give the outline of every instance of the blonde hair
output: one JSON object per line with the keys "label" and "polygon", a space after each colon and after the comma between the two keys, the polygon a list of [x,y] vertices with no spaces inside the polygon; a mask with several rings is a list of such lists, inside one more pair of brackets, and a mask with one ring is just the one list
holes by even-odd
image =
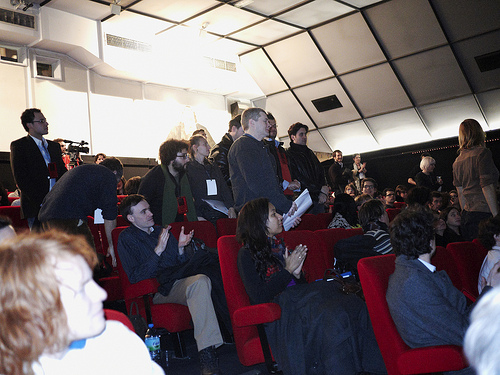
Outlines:
{"label": "blonde hair", "polygon": [[459,142],[459,152],[465,149],[468,149],[477,146],[482,146],[484,147],[486,135],[478,121],[474,119],[466,119],[460,124],[459,129],[459,134],[458,138]]}
{"label": "blonde hair", "polygon": [[59,286],[54,267],[59,258],[81,255],[92,269],[97,265],[97,256],[82,236],[74,236],[54,231],[44,233],[21,236],[3,243],[0,248],[0,373],[4,375],[32,374],[32,364],[44,353],[56,353],[64,349],[69,345],[67,319],[60,297]]}

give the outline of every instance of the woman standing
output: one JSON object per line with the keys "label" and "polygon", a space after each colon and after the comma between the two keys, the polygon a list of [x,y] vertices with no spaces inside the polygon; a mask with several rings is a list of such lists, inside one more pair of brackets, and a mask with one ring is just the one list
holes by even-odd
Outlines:
{"label": "woman standing", "polygon": [[243,207],[238,218],[237,240],[245,245],[238,253],[238,269],[252,304],[272,302],[278,303],[281,308],[281,320],[266,324],[266,331],[273,354],[284,374],[302,375],[307,374],[319,374],[354,375],[359,372],[386,373],[385,367],[375,339],[365,304],[360,298],[352,294],[343,294],[336,282],[317,281],[308,285],[301,270],[308,250],[306,246],[299,245],[293,250],[288,250],[283,242],[275,237],[282,231],[282,217],[276,211],[275,207],[264,197],[249,202]]}
{"label": "woman standing", "polygon": [[422,158],[420,165],[421,171],[415,176],[416,186],[419,187],[426,187],[432,191],[438,191],[443,183],[443,181],[435,176],[434,171],[436,164],[436,160],[429,156],[425,156],[427,157]]}
{"label": "woman standing", "polygon": [[496,187],[499,177],[499,172],[493,160],[491,151],[485,147],[485,134],[480,125],[475,119],[466,119],[460,124],[459,131],[459,155],[453,164],[453,183],[458,193],[460,205],[462,209],[462,221],[461,225],[463,238],[469,241],[477,237],[479,221],[498,214],[498,204],[496,194]]}
{"label": "woman standing", "polygon": [[[196,135],[190,138],[190,148],[192,160],[187,163],[186,170],[195,204],[196,211],[198,215],[198,219],[211,221],[215,225],[218,218],[236,218],[236,214],[233,198],[220,170],[217,166],[211,163],[207,158],[210,152],[210,147],[207,141],[203,136]],[[216,209],[205,201],[207,200],[216,202],[220,208],[225,211],[227,208],[227,214]]]}

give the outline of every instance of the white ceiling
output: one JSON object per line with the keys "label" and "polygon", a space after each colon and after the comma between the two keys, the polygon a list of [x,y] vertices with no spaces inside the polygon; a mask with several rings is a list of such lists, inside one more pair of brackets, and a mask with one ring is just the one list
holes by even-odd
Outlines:
{"label": "white ceiling", "polygon": [[[261,0],[246,1],[226,0],[121,0],[122,14],[118,16],[111,15],[108,0],[36,0],[44,7],[50,7],[102,22],[103,29],[111,25],[118,25],[136,35],[150,34],[171,42],[184,29],[203,30],[214,57],[226,59],[237,55],[257,86],[250,85],[241,91],[241,97],[261,100],[278,120],[278,135],[284,139],[289,124],[298,121],[306,123],[314,132],[310,140],[315,150],[328,152],[341,146],[345,153],[371,150],[456,135],[459,122],[466,117],[476,117],[486,130],[500,127],[500,69],[480,72],[475,57],[500,50],[500,0]],[[335,94],[343,107],[319,113],[310,101]],[[196,88],[196,82],[189,82],[190,88],[237,96],[238,90],[229,92],[206,85]],[[177,76],[176,85],[183,87],[182,76]]]}

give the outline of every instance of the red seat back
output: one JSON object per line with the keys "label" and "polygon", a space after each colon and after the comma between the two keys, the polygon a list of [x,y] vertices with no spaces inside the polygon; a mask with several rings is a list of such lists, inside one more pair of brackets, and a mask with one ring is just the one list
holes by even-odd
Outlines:
{"label": "red seat back", "polygon": [[12,220],[12,224],[15,229],[19,232],[20,231],[29,229],[28,223],[26,219],[21,219],[21,207],[19,206],[0,206],[0,215],[6,216],[10,218]]}
{"label": "red seat back", "polygon": [[444,270],[448,275],[453,284],[458,290],[462,290],[462,284],[456,265],[452,256],[450,252],[447,248],[440,246],[436,246],[436,251],[434,255],[431,260],[432,264],[436,267],[437,270]]}
{"label": "red seat back", "polygon": [[236,218],[232,219],[228,218],[222,218],[217,220],[216,225],[217,233],[218,237],[229,235],[235,235],[236,233],[237,223],[237,219]]}
{"label": "red seat back", "polygon": [[291,230],[308,230],[313,231],[322,229],[326,229],[332,218],[332,213],[323,213],[321,214],[306,214],[302,215],[300,224],[295,228]]}
{"label": "red seat back", "polygon": [[334,246],[340,239],[344,239],[352,236],[357,235],[363,234],[363,230],[361,228],[351,229],[336,228],[319,230],[315,231],[315,233],[320,239],[323,243],[326,248],[325,256],[324,261],[327,268],[333,268],[334,262]]}
{"label": "red seat back", "polygon": [[206,245],[213,248],[217,247],[217,235],[215,226],[211,222],[207,221],[186,221],[182,222],[177,222],[171,223],[171,233],[178,239],[182,227],[184,226],[184,233],[188,233],[192,230],[194,230],[194,237],[203,240]]}
{"label": "red seat back", "polygon": [[113,320],[118,321],[125,325],[128,329],[135,333],[135,330],[130,320],[126,315],[121,312],[114,310],[108,309],[104,309],[106,320]]}
{"label": "red seat back", "polygon": [[387,208],[386,211],[388,215],[390,223],[398,214],[399,214],[401,210],[398,208]]}

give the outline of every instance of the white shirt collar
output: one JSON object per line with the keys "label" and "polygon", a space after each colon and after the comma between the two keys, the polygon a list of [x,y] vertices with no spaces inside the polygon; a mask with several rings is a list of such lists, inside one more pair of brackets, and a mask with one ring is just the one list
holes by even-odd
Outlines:
{"label": "white shirt collar", "polygon": [[435,272],[436,271],[436,267],[433,265],[419,258],[417,259],[428,268],[431,272]]}

